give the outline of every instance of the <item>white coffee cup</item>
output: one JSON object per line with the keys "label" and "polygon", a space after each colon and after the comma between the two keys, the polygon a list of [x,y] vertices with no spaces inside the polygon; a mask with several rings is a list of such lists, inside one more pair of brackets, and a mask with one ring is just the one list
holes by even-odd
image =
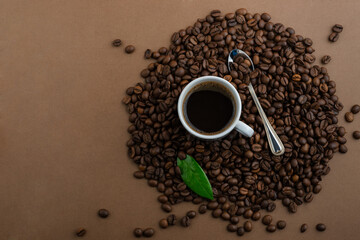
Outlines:
{"label": "white coffee cup", "polygon": [[[239,120],[241,115],[242,105],[240,97],[237,91],[234,86],[224,79],[214,76],[203,76],[192,81],[185,87],[180,95],[177,108],[179,117],[182,124],[188,132],[197,137],[203,139],[210,140],[222,138],[228,134],[234,129],[246,137],[250,137],[254,134],[254,130],[250,127],[244,123]],[[230,96],[233,106],[233,114],[228,124],[226,124],[224,128],[214,133],[208,133],[201,131],[194,126],[192,124],[187,116],[187,112],[186,108],[188,99],[192,93],[203,90],[210,83],[213,87],[215,86],[214,90],[220,92],[226,91],[226,95]]]}

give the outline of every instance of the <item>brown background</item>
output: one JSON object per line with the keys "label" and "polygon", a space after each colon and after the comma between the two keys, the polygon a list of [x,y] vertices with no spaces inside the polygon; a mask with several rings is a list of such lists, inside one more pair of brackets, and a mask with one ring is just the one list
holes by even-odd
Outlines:
{"label": "brown background", "polygon": [[[329,53],[334,59],[328,66],[331,78],[337,81],[338,95],[348,110],[353,103],[360,103],[360,90],[359,75],[360,1],[267,1],[181,0],[175,1],[89,0],[37,1],[1,0],[0,5],[0,91],[0,239],[12,240],[29,239],[75,239],[73,232],[78,227],[82,226],[89,230],[84,239],[133,239],[131,231],[135,227],[156,227],[156,239],[238,239],[236,235],[225,232],[226,222],[212,219],[209,214],[196,218],[187,230],[178,226],[165,230],[158,230],[157,221],[166,215],[160,208],[156,200],[158,193],[143,181],[134,179],[132,174],[136,167],[127,156],[125,145],[127,138],[128,116],[121,102],[125,89],[140,80],[139,72],[151,62],[143,60],[143,54],[146,48],[157,49],[162,46],[168,46],[170,37],[173,32],[194,23],[197,18],[203,17],[211,10],[217,8],[226,13],[244,7],[253,12],[268,12],[273,16],[273,20],[295,28],[297,33],[313,39],[317,58]],[[336,154],[331,163],[332,170],[322,183],[323,190],[310,205],[302,205],[296,215],[290,215],[279,203],[274,215],[275,219],[286,219],[289,225],[284,231],[268,234],[259,222],[255,224],[254,231],[243,238],[250,239],[359,239],[360,227],[359,142],[349,137],[352,131],[360,129],[360,114],[351,125],[343,122],[344,110],[340,115],[340,121],[348,130],[348,155]],[[337,43],[331,44],[327,41],[331,26],[340,22],[345,28]],[[110,43],[115,38],[121,38],[125,44],[135,44],[136,52],[131,55],[124,55],[124,47],[114,49]],[[97,217],[96,213],[99,208],[108,208],[112,215],[104,220]],[[182,204],[175,207],[175,213],[184,214],[186,210],[195,207],[190,204]],[[323,233],[315,232],[314,225],[319,222],[325,222],[329,229]],[[306,221],[311,228],[304,234],[299,234],[299,226]]]}

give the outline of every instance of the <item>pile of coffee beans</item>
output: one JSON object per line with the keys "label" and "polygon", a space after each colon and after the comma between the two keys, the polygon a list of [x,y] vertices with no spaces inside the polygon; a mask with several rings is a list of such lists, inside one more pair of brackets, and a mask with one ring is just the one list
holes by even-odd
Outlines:
{"label": "pile of coffee beans", "polygon": [[[251,13],[242,8],[224,15],[218,10],[214,10],[204,18],[198,19],[193,25],[173,33],[169,48],[162,47],[157,51],[146,50],[144,57],[154,59],[140,74],[144,80],[127,89],[123,103],[127,105],[130,124],[128,131],[131,136],[127,143],[129,157],[139,166],[134,175],[137,179],[145,178],[150,186],[156,188],[160,195],[158,199],[164,212],[171,212],[173,205],[186,201],[200,204],[199,213],[212,212],[212,216],[237,223],[236,216],[242,216],[259,220],[261,208],[271,212],[275,210],[278,199],[292,214],[305,202],[309,203],[322,190],[321,179],[330,172],[329,162],[338,151],[346,152],[345,128],[339,126],[337,116],[344,107],[336,94],[336,84],[329,76],[326,68],[313,64],[315,60],[312,40],[296,33],[294,29],[271,21],[271,16],[267,13]],[[192,80],[205,75],[210,75],[222,77],[229,81],[238,91],[243,104],[241,120],[253,128],[255,132],[253,137],[247,139],[234,131],[222,139],[214,141],[204,141],[189,134],[180,123],[177,113],[177,104],[178,98],[184,87]],[[212,186],[215,200],[211,201],[204,199],[188,189],[181,178],[181,172],[176,163],[177,156],[182,160],[188,154],[193,156],[206,173]],[[253,84],[255,91],[270,122],[285,146],[285,155],[275,156],[271,154],[262,121],[247,86],[249,82]],[[247,63],[236,64],[230,72],[227,67],[227,58],[230,51],[235,48],[243,50],[253,59],[255,70],[250,72]],[[237,234],[241,235],[252,230],[252,224],[249,220],[236,229]],[[283,227],[285,223],[279,223],[267,228],[271,232]],[[182,226],[188,225],[190,217],[180,219]],[[234,231],[235,226],[229,226],[228,231]]]}

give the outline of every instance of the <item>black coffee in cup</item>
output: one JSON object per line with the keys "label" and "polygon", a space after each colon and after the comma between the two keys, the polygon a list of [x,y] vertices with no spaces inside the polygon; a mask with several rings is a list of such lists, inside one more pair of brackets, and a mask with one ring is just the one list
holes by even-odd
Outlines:
{"label": "black coffee in cup", "polygon": [[188,119],[193,127],[202,132],[211,133],[217,132],[223,129],[231,122],[234,112],[234,108],[233,101],[221,91],[215,89],[207,88],[193,92],[188,98],[186,105],[186,110]]}

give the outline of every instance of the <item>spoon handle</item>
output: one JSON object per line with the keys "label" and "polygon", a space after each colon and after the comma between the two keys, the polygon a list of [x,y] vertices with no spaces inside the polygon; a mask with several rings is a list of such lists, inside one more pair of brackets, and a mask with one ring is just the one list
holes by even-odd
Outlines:
{"label": "spoon handle", "polygon": [[251,95],[256,105],[263,122],[265,130],[268,140],[271,151],[274,155],[282,155],[285,151],[284,144],[283,146],[282,142],[271,125],[265,113],[264,112],[255,92],[253,87],[251,83],[248,86]]}

